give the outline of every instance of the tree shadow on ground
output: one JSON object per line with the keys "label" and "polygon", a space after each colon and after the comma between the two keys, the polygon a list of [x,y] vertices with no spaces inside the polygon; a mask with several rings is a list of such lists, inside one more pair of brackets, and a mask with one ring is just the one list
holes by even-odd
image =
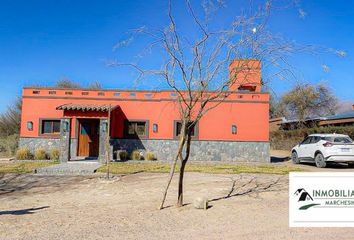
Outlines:
{"label": "tree shadow on ground", "polygon": [[270,162],[272,163],[276,163],[283,162],[290,160],[290,157],[286,156],[287,157],[283,157],[271,156]]}
{"label": "tree shadow on ground", "polygon": [[[207,210],[214,206],[210,204],[222,200],[226,200],[234,197],[241,196],[251,196],[255,198],[260,198],[259,194],[266,192],[277,192],[281,191],[286,190],[287,186],[286,177],[280,176],[265,182],[261,178],[261,180],[256,177],[246,178],[242,176],[235,178],[230,176],[231,185],[229,190],[227,194],[222,196],[213,198],[208,200],[208,205]],[[190,202],[182,204],[185,206],[194,205]],[[169,205],[162,208],[164,209],[173,207],[175,205]]]}
{"label": "tree shadow on ground", "polygon": [[[256,177],[254,177],[248,180],[244,181],[243,181],[242,177],[237,179],[231,178],[230,178],[232,183],[229,191],[226,195],[211,199],[209,202],[214,202],[222,200],[225,200],[233,197],[254,194],[256,194],[256,197],[258,197],[259,193],[266,192],[271,192],[280,191],[284,188],[282,188],[281,177],[276,178],[276,179],[266,183],[262,183],[258,182]],[[237,185],[238,183],[242,183],[238,186]]]}
{"label": "tree shadow on ground", "polygon": [[49,208],[49,206],[42,206],[44,207],[31,208],[16,210],[0,211],[0,215],[21,215],[32,214],[36,213],[36,211],[44,209]]}
{"label": "tree shadow on ground", "polygon": [[[326,168],[323,168],[323,170],[328,169],[354,169],[351,167],[347,165],[349,164],[343,163],[327,162]],[[299,165],[307,166],[316,168],[316,164],[313,162],[301,162]]]}
{"label": "tree shadow on ground", "polygon": [[60,191],[63,189],[74,188],[78,185],[84,180],[90,178],[85,176],[48,176],[44,175],[22,174],[7,174],[0,179],[0,197],[5,195],[19,193],[23,194],[25,192],[29,190],[34,190],[35,194],[36,193],[46,192],[44,193]]}

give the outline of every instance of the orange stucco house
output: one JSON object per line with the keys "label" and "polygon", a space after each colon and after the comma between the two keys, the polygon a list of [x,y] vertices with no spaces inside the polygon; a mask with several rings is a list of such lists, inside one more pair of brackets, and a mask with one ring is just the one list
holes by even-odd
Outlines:
{"label": "orange stucco house", "polygon": [[[23,88],[23,99],[19,147],[27,147],[32,151],[40,147],[47,149],[56,148],[60,149],[62,162],[83,158],[97,158],[102,161],[106,153],[104,139],[109,134],[112,158],[115,150],[126,150],[130,152],[136,149],[154,151],[158,160],[170,160],[175,152],[179,131],[180,121],[176,95],[172,90],[149,91],[125,90],[99,90],[44,88],[31,88]],[[231,94],[226,100],[206,114],[195,128],[192,145],[191,160],[206,161],[250,161],[265,162],[269,161],[269,94],[261,91],[261,70],[259,61],[253,60],[256,65],[250,69],[250,81],[241,83],[235,82],[229,90]],[[111,107],[110,132],[107,124],[109,105]]]}

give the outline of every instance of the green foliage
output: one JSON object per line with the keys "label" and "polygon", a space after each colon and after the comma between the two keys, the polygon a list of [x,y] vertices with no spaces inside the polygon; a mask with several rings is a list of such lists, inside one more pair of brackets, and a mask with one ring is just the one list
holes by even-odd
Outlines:
{"label": "green foliage", "polygon": [[50,155],[50,159],[56,161],[58,161],[60,156],[60,152],[59,149],[55,148],[51,150]]}
{"label": "green foliage", "polygon": [[153,161],[156,160],[156,157],[154,152],[148,151],[145,153],[145,160]]}
{"label": "green foliage", "polygon": [[140,150],[139,152],[139,150],[134,150],[131,154],[131,159],[134,160],[141,160]]}
{"label": "green foliage", "polygon": [[45,149],[41,148],[39,148],[35,150],[34,159],[37,160],[45,160],[47,159],[47,155]]}
{"label": "green foliage", "polygon": [[28,148],[21,148],[17,150],[16,155],[16,159],[19,160],[29,160],[33,159],[33,156]]}
{"label": "green foliage", "polygon": [[18,162],[4,163],[0,163],[0,173],[31,173],[36,169],[38,168],[50,166],[54,164],[58,164],[56,162],[48,161],[40,161],[42,162],[36,161],[38,162]]}
{"label": "green foliage", "polygon": [[305,128],[293,130],[281,130],[275,131],[270,133],[270,137],[271,147],[272,149],[283,150],[289,150],[297,144],[304,139],[305,134],[311,135],[309,134],[324,133],[331,133],[344,134],[349,135],[353,140],[354,138],[354,126],[348,126],[346,127],[325,127],[309,128]]}

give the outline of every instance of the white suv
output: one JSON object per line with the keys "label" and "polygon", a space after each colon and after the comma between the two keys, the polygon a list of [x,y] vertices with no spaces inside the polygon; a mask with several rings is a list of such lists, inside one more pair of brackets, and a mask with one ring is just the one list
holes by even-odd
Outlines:
{"label": "white suv", "polygon": [[301,161],[308,161],[315,162],[317,167],[323,168],[326,167],[326,162],[341,162],[348,163],[349,166],[354,167],[354,145],[353,141],[350,137],[346,135],[336,134],[312,134],[305,138],[302,142],[295,146],[292,150],[292,159],[293,163],[297,164]]}

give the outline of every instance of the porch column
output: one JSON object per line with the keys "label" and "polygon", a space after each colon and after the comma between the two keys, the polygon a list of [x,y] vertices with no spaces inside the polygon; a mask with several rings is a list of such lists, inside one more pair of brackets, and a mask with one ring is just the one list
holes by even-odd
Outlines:
{"label": "porch column", "polygon": [[71,119],[69,118],[62,118],[60,124],[60,156],[59,158],[60,162],[66,162],[70,160],[70,137],[71,123]]}
{"label": "porch column", "polygon": [[107,119],[100,119],[99,128],[99,161],[103,163],[106,161],[106,139],[108,132],[107,133],[108,127],[108,123]]}

